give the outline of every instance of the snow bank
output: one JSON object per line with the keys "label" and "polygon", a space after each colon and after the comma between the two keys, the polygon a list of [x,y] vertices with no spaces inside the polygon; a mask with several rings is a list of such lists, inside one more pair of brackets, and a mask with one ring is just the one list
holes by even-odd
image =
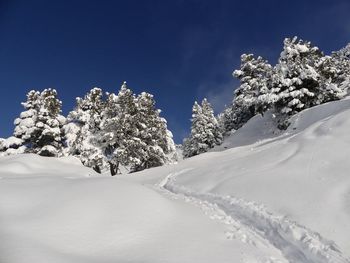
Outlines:
{"label": "snow bank", "polygon": [[293,117],[291,126],[283,133],[275,131],[272,115],[257,116],[250,120],[243,128],[231,135],[222,147],[217,147],[214,151],[187,159],[177,164],[150,169],[134,174],[112,177],[96,174],[73,158],[48,158],[30,155],[0,157],[0,237],[7,242],[0,242],[0,262],[147,262],[278,262],[349,263],[350,249],[349,235],[350,231],[350,164],[348,160],[350,153],[350,100],[345,99],[309,109]]}
{"label": "snow bank", "polygon": [[1,220],[0,229],[0,262],[12,263],[33,262],[67,263],[92,262],[162,262],[241,262],[245,262],[260,258],[266,261],[272,256],[279,257],[279,251],[268,249],[255,251],[251,245],[240,241],[227,239],[225,235],[226,230],[225,226],[210,219],[199,210],[184,202],[170,198],[159,190],[123,180],[116,177],[104,176],[85,177],[91,172],[71,158],[62,159],[48,158],[32,155],[19,155],[0,158],[0,215]]}
{"label": "snow bank", "polygon": [[31,178],[31,177],[46,176],[74,177],[85,177],[96,173],[92,170],[83,166],[80,161],[76,158],[71,156],[67,157],[58,158],[44,157],[34,154],[19,154],[17,155],[13,155],[2,157],[0,159],[0,178],[26,177]]}
{"label": "snow bank", "polygon": [[269,116],[253,118],[248,124],[230,137],[225,146],[233,148],[220,152],[214,152],[193,158],[178,165],[175,170],[191,169],[177,177],[177,183],[186,187],[197,193],[208,193],[223,196],[231,195],[265,204],[269,210],[277,214],[285,215],[303,225],[319,233],[324,237],[335,242],[345,254],[350,255],[350,178],[349,174],[350,164],[348,159],[350,155],[350,100],[344,100],[326,104],[306,110],[294,117],[290,126],[285,133],[273,136],[274,131],[263,133],[259,127],[270,126],[271,120]]}

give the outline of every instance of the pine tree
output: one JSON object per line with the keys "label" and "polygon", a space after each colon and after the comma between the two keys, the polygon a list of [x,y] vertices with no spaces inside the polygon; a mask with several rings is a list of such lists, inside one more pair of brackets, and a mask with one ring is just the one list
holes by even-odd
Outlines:
{"label": "pine tree", "polygon": [[5,140],[3,147],[7,154],[26,153],[36,153],[45,156],[59,156],[62,154],[63,144],[63,132],[62,127],[65,122],[65,118],[60,114],[62,102],[57,99],[57,92],[53,89],[45,89],[42,93],[32,90],[27,95],[27,101],[21,104],[26,108],[15,121],[15,127],[13,136]]}
{"label": "pine tree", "polygon": [[324,89],[329,94],[326,97],[328,100],[341,99],[347,94],[350,87],[350,43],[347,46],[335,52],[332,52],[331,56],[326,56],[319,66],[320,70],[321,70],[323,79],[325,80],[323,86],[325,87]]}
{"label": "pine tree", "polygon": [[290,116],[307,108],[326,102],[343,98],[347,94],[350,87],[350,44],[338,51],[334,52],[329,56],[324,56],[318,47],[313,46],[310,42],[303,41],[294,37],[293,39],[287,38],[284,41],[284,47],[282,51],[277,65],[273,67],[260,57],[256,58],[251,54],[241,56],[241,66],[239,70],[235,70],[233,75],[240,80],[240,87],[235,91],[235,95],[232,103],[218,117],[220,127],[223,133],[227,133],[232,130],[237,130],[256,114],[262,114],[270,108],[274,109],[274,116],[277,116],[278,128],[285,129],[289,124],[288,120]]}
{"label": "pine tree", "polygon": [[209,148],[213,148],[216,145],[220,145],[222,142],[223,138],[222,133],[220,129],[219,124],[215,116],[214,117],[214,112],[212,107],[210,103],[208,102],[206,98],[204,98],[202,102],[202,112],[205,117],[206,121],[206,139],[205,141]]}
{"label": "pine tree", "polygon": [[27,101],[22,103],[22,105],[26,110],[20,114],[20,117],[15,120],[14,125],[15,123],[14,135],[15,137],[23,140],[23,144],[30,146],[31,139],[31,135],[33,134],[36,129],[35,125],[37,121],[38,115],[40,108],[40,92],[32,90],[27,95]]}
{"label": "pine tree", "polygon": [[40,92],[32,90],[27,93],[27,101],[22,103],[21,103],[25,110],[20,114],[19,118],[16,118],[14,122],[15,127],[14,132],[12,136],[4,140],[2,147],[2,151],[6,151],[6,154],[15,154],[19,153],[30,152],[32,145],[32,135],[37,129],[35,125],[37,121],[38,113],[40,109]]}
{"label": "pine tree", "polygon": [[232,129],[234,129],[233,125],[232,116],[232,106],[230,105],[231,106],[226,106],[226,107],[222,112],[218,114],[217,118],[220,130],[223,135],[227,135]]}
{"label": "pine tree", "polygon": [[100,126],[102,117],[102,113],[104,109],[105,103],[103,100],[103,93],[101,89],[95,87],[88,92],[83,98],[77,98],[76,101],[77,104],[74,110],[69,113],[67,119],[67,123],[64,128],[66,135],[66,155],[74,155],[78,157],[84,165],[91,167],[99,174],[105,165],[104,156],[99,146]]}
{"label": "pine tree", "polygon": [[136,128],[139,132],[139,137],[142,142],[141,146],[145,146],[141,159],[140,165],[133,167],[134,171],[142,170],[147,168],[159,166],[169,162],[168,155],[176,153],[175,146],[172,139],[172,135],[167,129],[166,119],[160,117],[160,110],[156,109],[154,100],[152,95],[143,91],[137,98]]}
{"label": "pine tree", "polygon": [[103,116],[102,131],[104,153],[107,158],[110,168],[111,174],[114,175],[118,172],[120,164],[130,168],[131,172],[139,171],[148,168],[162,165],[169,161],[168,155],[175,155],[175,147],[172,138],[172,134],[168,131],[165,119],[160,117],[160,110],[156,109],[154,100],[152,95],[144,92],[137,97],[133,93],[127,86],[126,82],[124,82],[118,94],[109,94]]}
{"label": "pine tree", "polygon": [[346,94],[348,87],[344,87],[345,82],[350,75],[345,73],[347,70],[347,66],[350,67],[350,63],[344,63],[339,57],[331,56],[322,57],[317,65],[317,70],[320,74],[320,78],[319,87],[320,91],[318,94],[318,98],[319,104],[343,98]]}
{"label": "pine tree", "polygon": [[33,152],[43,156],[58,156],[62,155],[62,151],[64,146],[64,135],[63,126],[66,120],[61,114],[60,116],[62,103],[57,97],[57,91],[54,89],[46,89],[40,93],[40,109],[38,113],[37,120],[35,126],[36,128],[33,133],[31,137],[32,147]]}
{"label": "pine tree", "polygon": [[299,40],[296,37],[292,39],[288,38],[284,40],[284,48],[279,58],[279,62],[276,66],[273,81],[272,95],[275,102],[274,104],[277,113],[287,115],[292,115],[302,110],[321,103],[319,97],[321,91],[319,87],[321,77],[317,69],[317,65],[323,56],[318,47],[312,46],[310,42],[306,42]]}
{"label": "pine tree", "polygon": [[196,101],[192,107],[191,132],[189,138],[185,139],[183,145],[183,156],[186,158],[206,152],[211,148],[222,143],[222,136],[219,125],[216,119],[213,114],[213,111],[210,105],[205,98],[200,106]]}
{"label": "pine tree", "polygon": [[184,149],[183,154],[184,158],[186,158],[200,154],[206,152],[208,148],[206,144],[201,143],[203,140],[205,129],[205,121],[203,117],[202,110],[201,106],[195,101],[192,109],[191,128],[191,133],[189,137],[184,140],[183,147]]}
{"label": "pine tree", "polygon": [[142,149],[141,144],[142,143],[138,137],[138,131],[136,128],[136,120],[135,118],[137,111],[135,94],[127,87],[126,81],[122,85],[118,95],[110,94],[108,96],[105,110],[103,114],[103,124],[102,122],[103,137],[102,141],[105,155],[107,158],[110,168],[111,174],[114,175],[118,173],[119,165],[132,166],[136,166],[140,164],[140,155],[143,153],[137,150]]}
{"label": "pine tree", "polygon": [[232,74],[240,80],[240,86],[235,92],[234,104],[239,108],[243,115],[242,120],[243,124],[249,120],[252,117],[258,113],[262,114],[270,107],[271,103],[269,95],[271,80],[273,72],[272,67],[269,63],[260,56],[255,58],[253,54],[243,54],[241,57],[241,65],[240,70],[235,70]]}

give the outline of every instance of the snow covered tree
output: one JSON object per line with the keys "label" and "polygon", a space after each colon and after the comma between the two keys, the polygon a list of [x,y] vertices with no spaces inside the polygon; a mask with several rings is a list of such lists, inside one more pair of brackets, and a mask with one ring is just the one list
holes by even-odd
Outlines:
{"label": "snow covered tree", "polygon": [[105,165],[103,153],[100,146],[99,138],[101,134],[100,127],[103,111],[106,103],[103,100],[103,91],[99,88],[93,88],[82,98],[77,97],[76,101],[77,105],[74,110],[69,113],[67,119],[67,123],[64,127],[66,136],[66,155],[76,155],[82,162],[85,165],[92,168],[100,174]]}
{"label": "snow covered tree", "polygon": [[199,105],[197,101],[195,101],[193,106],[192,108],[191,129],[191,133],[189,137],[184,139],[183,148],[183,154],[184,158],[186,158],[203,153],[207,151],[208,147],[206,144],[202,143],[205,131],[205,122],[204,117],[202,113],[202,109],[200,105]]}
{"label": "snow covered tree", "polygon": [[160,166],[169,161],[168,156],[175,153],[176,149],[170,132],[167,128],[167,123],[165,119],[160,117],[160,110],[155,108],[155,101],[152,95],[143,91],[137,98],[136,102],[137,104],[136,127],[139,132],[139,136],[145,147],[141,156],[141,161],[139,165],[133,167],[133,171],[141,170],[152,167]]}
{"label": "snow covered tree", "polygon": [[122,85],[118,95],[113,94],[109,94],[107,100],[105,110],[103,114],[103,121],[102,125],[103,137],[102,139],[105,156],[106,156],[110,167],[111,174],[114,175],[118,173],[119,165],[132,166],[140,164],[140,155],[142,154],[140,151],[142,142],[138,137],[138,131],[135,127],[136,120],[135,118],[137,110],[136,105],[136,99],[134,94],[127,86],[125,81]]}
{"label": "snow covered tree", "polygon": [[200,154],[206,152],[211,148],[222,143],[222,136],[218,122],[214,116],[212,107],[205,98],[200,106],[197,102],[195,102],[192,109],[192,116],[191,123],[192,121],[191,129],[191,133],[189,138],[185,139],[183,145],[183,155],[185,158]]}
{"label": "snow covered tree", "polygon": [[339,71],[337,77],[336,83],[339,83],[338,86],[344,93],[348,94],[350,87],[350,42],[347,46],[336,52],[333,52],[332,56],[335,60]]}
{"label": "snow covered tree", "polygon": [[223,111],[218,117],[220,127],[223,134],[240,128],[251,118],[257,114],[262,114],[271,107],[274,102],[271,93],[271,83],[274,72],[273,67],[265,60],[261,56],[256,57],[252,54],[243,54],[241,57],[241,64],[240,69],[233,72],[233,76],[240,80],[240,86],[235,90],[232,104]]}
{"label": "snow covered tree", "polygon": [[241,57],[241,65],[240,70],[236,70],[233,72],[233,76],[237,77],[241,83],[239,88],[235,92],[234,104],[241,109],[242,115],[243,113],[242,122],[244,123],[253,116],[258,113],[262,114],[271,104],[269,93],[271,83],[271,79],[273,71],[272,66],[265,60],[261,56],[255,58],[253,54],[243,54]]}
{"label": "snow covered tree", "polygon": [[13,134],[15,137],[23,140],[23,144],[27,144],[30,143],[31,135],[33,133],[36,128],[35,126],[40,108],[40,92],[32,90],[27,95],[27,101],[22,103],[22,104],[25,109],[25,111],[21,113],[19,118],[16,119],[14,123],[15,125],[14,134]]}
{"label": "snow covered tree", "polygon": [[[332,56],[326,56],[321,58],[317,65],[317,70],[320,74],[320,78],[319,87],[320,91],[318,94],[318,98],[319,104],[330,101],[337,100],[343,98],[346,94],[348,87],[343,86],[350,75],[348,74],[344,74],[344,69],[348,67],[344,67],[343,61],[339,60]],[[350,63],[346,63],[349,65],[346,65],[350,67]]]}
{"label": "snow covered tree", "polygon": [[284,129],[290,124],[288,120],[290,116],[307,108],[326,102],[343,98],[347,94],[350,87],[350,44],[338,51],[334,52],[329,56],[324,56],[318,47],[312,46],[310,42],[303,41],[294,37],[293,39],[287,38],[284,41],[284,48],[280,55],[279,62],[274,68],[266,61],[260,57],[255,58],[252,54],[243,54],[241,57],[241,65],[240,69],[233,72],[233,76],[237,77],[240,81],[240,87],[235,91],[235,95],[231,105],[224,110],[218,117],[219,122],[222,132],[226,133],[234,129],[238,129],[243,125],[252,117],[257,114],[262,114],[269,109],[273,108],[279,128]]}
{"label": "snow covered tree", "polygon": [[63,142],[63,132],[62,127],[66,119],[60,114],[62,102],[57,99],[57,92],[53,89],[45,89],[42,93],[32,90],[27,95],[27,101],[21,104],[26,108],[15,121],[15,127],[13,136],[5,140],[3,149],[9,154],[22,153],[26,152],[31,153],[36,153],[45,156],[59,156],[62,154]]}
{"label": "snow covered tree", "polygon": [[208,102],[206,98],[204,98],[202,102],[202,112],[205,117],[206,121],[206,134],[207,132],[206,140],[206,144],[211,148],[222,143],[223,138],[222,133],[220,129],[219,124],[215,116],[214,117],[214,112],[212,107],[210,103]]}
{"label": "snow covered tree", "polygon": [[109,163],[111,174],[114,175],[118,172],[119,165],[129,167],[132,172],[139,171],[148,168],[161,165],[168,161],[167,155],[175,151],[175,147],[173,142],[171,133],[167,130],[166,121],[159,116],[160,110],[155,109],[155,102],[152,95],[144,92],[137,97],[132,92],[127,86],[126,82],[124,82],[118,94],[109,94],[103,116],[102,130],[103,136],[102,142],[105,154]]}
{"label": "snow covered tree", "polygon": [[12,136],[4,140],[2,147],[2,151],[6,151],[6,154],[10,154],[23,153],[30,150],[31,146],[31,140],[32,136],[37,128],[35,126],[40,108],[40,92],[32,90],[27,95],[27,101],[20,104],[26,109],[20,114],[19,118],[16,118],[14,122],[15,127],[14,132]]}
{"label": "snow covered tree", "polygon": [[232,106],[233,105],[229,105],[220,113],[218,114],[217,118],[219,126],[219,128],[222,134],[225,135],[227,134],[234,129]]}
{"label": "snow covered tree", "polygon": [[62,103],[57,97],[57,91],[54,89],[46,89],[40,93],[40,107],[33,132],[30,141],[31,139],[32,150],[33,152],[43,156],[61,156],[64,144],[64,137],[63,126],[66,120],[61,114],[60,116]]}
{"label": "snow covered tree", "polygon": [[310,42],[305,42],[294,37],[293,39],[287,38],[284,41],[284,48],[279,58],[279,62],[276,66],[273,81],[272,95],[277,113],[285,115],[292,115],[302,110],[321,103],[318,95],[322,92],[319,87],[321,77],[317,69],[317,65],[323,55],[318,47],[312,46]]}
{"label": "snow covered tree", "polygon": [[279,118],[279,128],[283,129],[289,126],[288,117],[303,110],[326,102],[343,98],[346,94],[349,84],[348,78],[349,66],[346,50],[337,53],[333,53],[332,56],[324,56],[318,47],[312,46],[310,42],[305,42],[294,37],[293,39],[286,38],[284,42],[284,47],[274,73],[270,98],[274,103],[274,107]]}

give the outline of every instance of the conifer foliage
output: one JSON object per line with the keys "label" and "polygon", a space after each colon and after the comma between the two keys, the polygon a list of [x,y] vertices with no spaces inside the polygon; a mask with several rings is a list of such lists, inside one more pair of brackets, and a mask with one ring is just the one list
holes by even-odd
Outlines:
{"label": "conifer foliage", "polygon": [[183,149],[183,155],[185,158],[200,154],[206,152],[211,148],[222,143],[222,134],[217,120],[214,115],[213,110],[208,100],[204,98],[200,106],[196,101],[192,107],[191,132],[190,137],[184,140]]}
{"label": "conifer foliage", "polygon": [[27,95],[27,101],[21,104],[26,108],[15,121],[14,135],[9,138],[0,140],[0,150],[3,154],[34,153],[46,156],[64,156],[73,155],[80,159],[82,163],[100,173],[105,170],[109,170],[112,175],[118,174],[122,165],[124,170],[134,172],[176,161],[176,151],[171,132],[167,128],[167,121],[160,116],[160,110],[156,108],[153,95],[143,92],[137,96],[127,86],[125,81],[117,94],[109,93],[104,94],[100,88],[93,88],[82,98],[76,98],[76,107],[68,114],[67,119],[60,115],[62,103],[57,97],[57,92],[53,89],[46,89],[42,92],[30,91]]}
{"label": "conifer foliage", "polygon": [[104,159],[101,150],[98,146],[98,136],[100,132],[100,125],[105,102],[103,100],[103,91],[99,88],[93,88],[86,94],[84,98],[77,98],[76,101],[77,105],[75,109],[68,114],[67,122],[64,128],[66,136],[66,147],[65,151],[66,155],[73,155],[78,156],[84,165],[91,167],[96,171],[100,173],[102,168],[104,167]]}
{"label": "conifer foliage", "polygon": [[2,146],[2,150],[6,152],[6,154],[23,153],[35,153],[44,156],[61,156],[64,144],[64,136],[62,128],[65,122],[65,118],[61,115],[60,116],[62,102],[57,97],[57,91],[53,89],[46,89],[40,93],[40,92],[32,90],[27,95],[27,101],[21,104],[26,108],[14,122],[15,128],[13,136],[5,140]]}
{"label": "conifer foliage", "polygon": [[283,49],[281,53],[277,64],[273,67],[265,60],[261,57],[256,58],[251,54],[243,54],[241,57],[241,66],[239,70],[235,70],[233,75],[240,80],[240,86],[236,89],[232,104],[223,111],[219,116],[219,122],[224,134],[242,127],[249,119],[258,114],[264,114],[267,110],[272,110],[279,128],[284,130],[289,124],[289,117],[303,110],[326,102],[343,98],[347,93],[350,83],[349,79],[350,75],[350,45],[336,52],[334,52],[329,56],[325,56],[318,47],[313,46],[310,42],[296,38],[285,38]]}
{"label": "conifer foliage", "polygon": [[124,82],[118,94],[109,94],[104,112],[102,126],[101,125],[103,150],[110,167],[111,175],[117,174],[120,165],[127,167],[133,172],[142,170],[148,168],[162,165],[170,161],[168,155],[175,152],[175,148],[171,133],[168,131],[165,119],[160,117],[160,110],[156,109],[154,100],[152,95],[144,92],[137,96],[127,86],[126,82]]}
{"label": "conifer foliage", "polygon": [[[113,176],[123,169],[134,172],[175,161],[177,157],[175,145],[165,119],[161,117],[161,111],[156,107],[153,95],[143,92],[136,95],[124,81],[118,93],[105,93],[99,88],[93,88],[82,98],[76,98],[76,107],[68,114],[67,119],[61,115],[62,102],[58,98],[57,90],[47,88],[41,92],[33,90],[27,93],[27,101],[22,103],[24,110],[14,122],[15,128],[12,136],[6,139],[0,139],[0,150],[3,155],[22,153],[33,153],[45,156],[62,156],[73,155],[80,159],[83,164],[92,168],[99,173],[108,169]],[[209,102],[205,99],[199,104],[195,102],[192,109],[191,130],[190,136],[185,139],[182,147],[185,158],[206,152],[223,141],[223,136],[240,128],[254,116],[269,111],[275,119],[279,129],[287,129],[291,116],[305,109],[330,101],[341,99],[347,95],[350,84],[350,44],[343,48],[329,55],[324,55],[320,49],[309,42],[295,38],[285,38],[277,65],[273,66],[264,58],[250,54],[242,54],[240,68],[233,72],[233,76],[239,80],[240,84],[234,92],[232,103],[216,117]]]}
{"label": "conifer foliage", "polygon": [[[258,114],[263,114],[268,111],[272,112],[271,116],[274,116],[277,128],[286,129],[289,124],[289,117],[305,109],[330,101],[341,99],[347,94],[350,86],[350,43],[344,48],[327,56],[322,53],[319,48],[306,41],[294,37],[285,39],[282,51],[277,64],[273,66],[260,56],[256,57],[252,54],[242,54],[240,69],[233,71],[233,76],[240,80],[240,85],[234,92],[234,97],[232,103],[223,112],[218,115],[217,120],[221,134],[227,135],[231,132],[240,128],[253,117]],[[184,140],[183,148],[185,157],[196,155],[206,151],[214,145],[206,140],[209,129],[203,116],[204,108],[196,103],[193,107],[192,124],[190,137]]]}

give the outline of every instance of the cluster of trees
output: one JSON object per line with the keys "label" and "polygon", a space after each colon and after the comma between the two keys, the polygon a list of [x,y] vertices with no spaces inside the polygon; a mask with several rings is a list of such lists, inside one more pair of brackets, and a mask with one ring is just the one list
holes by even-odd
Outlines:
{"label": "cluster of trees", "polygon": [[21,104],[26,108],[15,121],[15,127],[13,136],[0,142],[0,150],[5,154],[28,153],[34,153],[44,156],[63,156],[72,155],[78,157],[82,163],[100,173],[105,169],[109,169],[112,175],[117,174],[121,165],[133,172],[152,167],[159,166],[176,159],[176,151],[171,132],[167,128],[166,120],[160,116],[160,110],[155,107],[155,101],[152,95],[144,92],[136,96],[127,86],[125,81],[118,94],[108,93],[104,96],[103,90],[94,87],[84,98],[77,98],[77,104],[74,110],[70,112],[66,118],[60,114],[62,103],[57,97],[57,92],[53,89],[46,89],[42,92],[30,91],[27,95],[27,101]]}
{"label": "cluster of trees", "polygon": [[[319,48],[306,41],[296,38],[285,38],[283,48],[277,64],[273,66],[260,56],[256,57],[252,54],[242,54],[240,69],[234,71],[233,76],[239,79],[240,85],[234,92],[233,102],[221,113],[217,117],[217,121],[212,122],[214,126],[219,123],[221,134],[217,134],[214,140],[207,140],[208,135],[203,135],[202,124],[199,120],[203,114],[196,102],[193,108],[191,134],[184,142],[184,156],[189,157],[206,151],[222,141],[222,136],[233,130],[241,128],[249,119],[258,114],[264,114],[267,110],[272,111],[279,129],[286,129],[289,124],[289,117],[305,109],[327,102],[340,99],[346,96],[350,83],[350,43],[344,48],[329,55],[324,55]],[[206,129],[211,134],[211,129]]]}
{"label": "cluster of trees", "polygon": [[[168,131],[165,119],[160,117],[160,110],[156,109],[153,95],[144,92],[136,96],[124,82],[118,94],[110,93],[104,94],[100,88],[94,88],[83,98],[77,98],[77,106],[66,118],[61,115],[62,102],[57,98],[57,92],[51,88],[40,92],[31,90],[27,95],[27,101],[22,103],[25,109],[15,121],[15,128],[13,136],[5,140],[0,140],[0,150],[6,154],[23,153],[34,153],[45,156],[58,156],[73,155],[78,157],[84,165],[94,168],[98,172],[108,168],[112,175],[118,173],[120,166],[127,167],[133,172],[161,165],[176,158],[176,151],[171,132]],[[329,55],[324,55],[320,49],[309,42],[296,38],[285,38],[283,48],[277,64],[273,66],[264,58],[250,54],[242,54],[240,69],[234,71],[232,75],[240,81],[239,87],[235,89],[232,103],[216,117],[209,102],[205,99],[199,104],[195,101],[192,111],[191,135],[183,141],[183,156],[186,158],[203,153],[222,143],[224,135],[243,126],[249,119],[258,114],[263,114],[267,111],[272,111],[278,129],[287,129],[290,116],[303,110],[323,103],[343,98],[347,94],[350,83],[350,44],[344,48]]]}

